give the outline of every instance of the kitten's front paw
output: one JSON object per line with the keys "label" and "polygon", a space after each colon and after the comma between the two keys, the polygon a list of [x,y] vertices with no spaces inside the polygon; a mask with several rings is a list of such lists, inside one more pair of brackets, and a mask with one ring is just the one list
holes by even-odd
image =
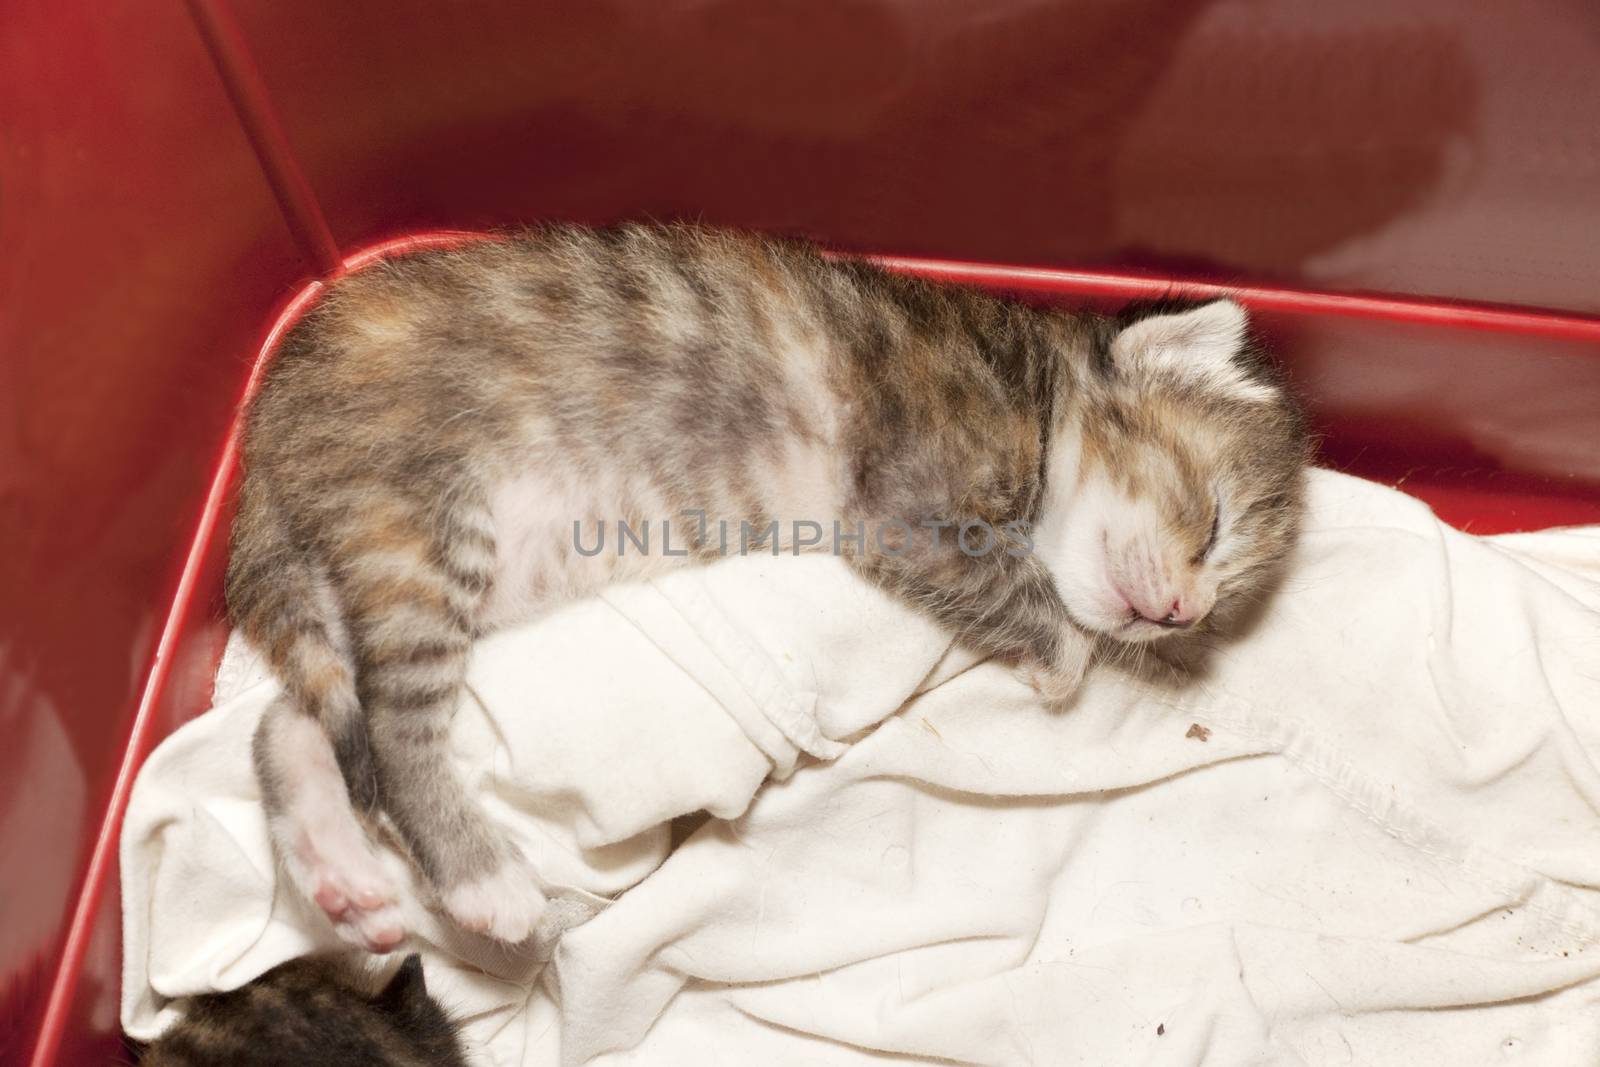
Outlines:
{"label": "kitten's front paw", "polygon": [[1081,672],[1075,673],[1062,673],[1050,667],[1034,664],[1025,668],[1025,676],[1030,686],[1047,707],[1058,708],[1069,704],[1081,686],[1083,676]]}
{"label": "kitten's front paw", "polygon": [[1047,663],[1031,658],[1023,663],[1024,676],[1046,707],[1057,710],[1071,703],[1081,686],[1089,665],[1092,643],[1086,640],[1070,640],[1064,644],[1052,662]]}
{"label": "kitten's front paw", "polygon": [[546,900],[530,867],[521,857],[512,857],[491,872],[462,882],[442,892],[443,905],[451,920],[464,930],[510,944],[520,943],[530,937],[546,907]]}

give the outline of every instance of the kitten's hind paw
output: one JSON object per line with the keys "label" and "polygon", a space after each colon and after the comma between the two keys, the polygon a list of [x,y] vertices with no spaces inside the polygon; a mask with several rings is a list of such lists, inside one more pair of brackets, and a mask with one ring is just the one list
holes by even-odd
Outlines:
{"label": "kitten's hind paw", "polygon": [[323,912],[342,941],[380,955],[394,950],[405,938],[406,930],[392,882],[364,838],[347,835],[336,849],[306,833],[284,857],[286,870],[293,885]]}
{"label": "kitten's hind paw", "polygon": [[324,906],[325,911],[341,939],[374,954],[385,954],[397,948],[406,937],[406,929],[399,907],[391,900],[367,898],[350,901],[342,910],[336,912]]}
{"label": "kitten's hind paw", "polygon": [[516,857],[502,862],[498,868],[486,874],[466,880],[442,892],[442,903],[449,917],[462,929],[510,944],[520,943],[531,936],[547,904],[534,872],[522,858]]}
{"label": "kitten's hind paw", "polygon": [[406,937],[395,882],[354,811],[328,737],[315,721],[279,702],[267,711],[256,736],[256,754],[271,838],[284,875],[296,892],[323,912],[341,940],[379,955],[395,949]]}

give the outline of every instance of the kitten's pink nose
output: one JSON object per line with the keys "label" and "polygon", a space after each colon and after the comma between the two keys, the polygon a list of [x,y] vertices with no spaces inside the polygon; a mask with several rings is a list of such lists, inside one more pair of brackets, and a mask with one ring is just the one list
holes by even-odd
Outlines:
{"label": "kitten's pink nose", "polygon": [[1153,601],[1143,598],[1136,601],[1129,599],[1136,611],[1146,620],[1161,626],[1177,629],[1187,627],[1195,621],[1197,614],[1190,603],[1186,605],[1181,597],[1174,597],[1169,600],[1164,596]]}
{"label": "kitten's pink nose", "polygon": [[1193,610],[1192,603],[1186,605],[1181,598],[1174,598],[1166,614],[1163,618],[1151,620],[1163,626],[1174,628],[1183,628],[1192,624],[1197,619],[1197,613]]}

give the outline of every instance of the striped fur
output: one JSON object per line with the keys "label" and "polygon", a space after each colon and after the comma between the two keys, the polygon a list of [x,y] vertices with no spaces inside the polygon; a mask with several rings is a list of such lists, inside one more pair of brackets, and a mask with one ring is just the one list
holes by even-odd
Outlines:
{"label": "striped fur", "polygon": [[[268,657],[287,694],[275,716],[308,715],[322,726],[357,807],[387,813],[456,921],[512,941],[529,930],[489,900],[519,880],[519,859],[469,801],[442,756],[473,638],[604,586],[718,555],[714,539],[688,540],[688,555],[576,551],[572,524],[681,522],[685,512],[789,530],[797,520],[890,534],[838,546],[860,573],[938,619],[974,649],[1028,663],[1043,691],[1062,699],[1075,687],[1097,634],[1143,641],[1155,632],[1141,621],[1104,617],[1101,586],[1054,572],[1029,548],[1028,523],[1071,559],[1089,552],[1074,540],[1097,519],[1070,504],[1097,494],[1129,514],[1122,563],[1084,561],[1142,595],[1217,599],[1223,565],[1172,569],[1212,522],[1211,492],[1229,492],[1231,516],[1275,515],[1228,569],[1254,576],[1285,551],[1293,533],[1306,437],[1292,405],[1230,326],[1232,305],[1187,319],[1170,307],[1151,326],[1048,311],[886,273],[858,261],[827,259],[808,246],[691,227],[628,226],[614,230],[550,227],[459,250],[403,256],[341,281],[289,335],[249,414],[227,592],[232,620]],[[256,749],[269,809],[282,811],[289,755],[276,753],[268,724]],[[983,523],[1000,538],[986,555],[968,555],[937,522]],[[296,848],[292,826],[277,834],[280,849]],[[1221,346],[1220,359],[1186,358]]]}

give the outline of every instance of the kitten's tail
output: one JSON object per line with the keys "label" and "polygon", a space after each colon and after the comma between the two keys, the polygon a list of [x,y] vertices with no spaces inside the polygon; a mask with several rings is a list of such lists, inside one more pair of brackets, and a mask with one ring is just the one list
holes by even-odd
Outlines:
{"label": "kitten's tail", "polygon": [[322,566],[292,538],[272,503],[270,491],[259,474],[245,478],[240,494],[225,585],[228,611],[233,623],[267,659],[294,709],[315,719],[328,736],[353,805],[361,812],[375,812],[379,801],[377,770],[356,687],[355,665],[341,609]]}

